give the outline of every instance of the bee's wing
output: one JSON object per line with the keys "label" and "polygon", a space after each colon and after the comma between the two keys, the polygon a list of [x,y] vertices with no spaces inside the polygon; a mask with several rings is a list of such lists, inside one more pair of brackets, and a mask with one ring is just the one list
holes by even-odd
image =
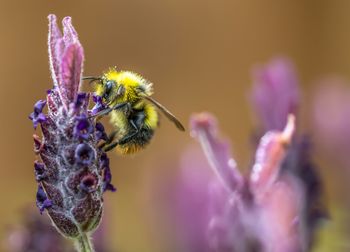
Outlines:
{"label": "bee's wing", "polygon": [[179,130],[184,131],[185,131],[185,129],[184,127],[176,117],[168,110],[162,105],[158,102],[152,98],[148,96],[145,96],[144,99],[148,100],[150,102],[155,105],[158,109],[162,111],[165,116],[171,121],[172,121]]}

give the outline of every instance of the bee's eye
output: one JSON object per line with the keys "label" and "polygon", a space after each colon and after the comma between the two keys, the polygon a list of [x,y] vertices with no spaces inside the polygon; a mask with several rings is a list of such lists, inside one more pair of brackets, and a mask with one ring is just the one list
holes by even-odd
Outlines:
{"label": "bee's eye", "polygon": [[103,97],[106,98],[108,98],[109,97],[112,90],[114,86],[114,82],[112,81],[107,81],[106,85],[105,83],[105,88]]}

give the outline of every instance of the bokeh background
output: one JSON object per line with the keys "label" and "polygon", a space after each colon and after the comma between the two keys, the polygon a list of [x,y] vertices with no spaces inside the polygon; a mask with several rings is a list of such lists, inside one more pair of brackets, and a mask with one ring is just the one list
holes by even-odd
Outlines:
{"label": "bokeh background", "polygon": [[[231,139],[235,158],[242,169],[248,169],[253,154],[249,140],[255,125],[248,97],[251,86],[251,69],[257,63],[264,63],[274,56],[287,56],[294,62],[298,70],[303,97],[301,127],[308,132],[314,133],[312,117],[313,95],[319,87],[318,80],[330,74],[337,74],[350,81],[350,14],[350,2],[345,0],[326,0],[312,1],[292,0],[282,1],[276,0],[218,1],[202,0],[126,0],[24,1],[20,2],[1,0],[0,5],[0,63],[1,89],[0,96],[1,116],[0,133],[1,173],[0,194],[0,237],[4,237],[8,226],[20,221],[21,209],[28,204],[34,205],[36,186],[33,175],[32,125],[28,118],[36,101],[43,98],[47,89],[52,86],[49,74],[47,50],[47,15],[54,12],[58,17],[71,16],[85,50],[85,75],[97,75],[110,66],[138,72],[155,84],[155,98],[168,107],[187,127],[189,116],[194,112],[209,111],[215,114],[225,135]],[[180,133],[164,117],[150,147],[134,157],[111,156],[113,181],[119,190],[115,193],[106,193],[105,198],[107,208],[105,216],[107,232],[106,237],[113,251],[130,252],[149,252],[176,251],[171,226],[166,227],[159,202],[152,193],[154,182],[176,175],[181,154],[187,145],[195,143],[188,133]],[[327,202],[333,219],[326,224],[319,235],[320,238],[314,251],[350,251],[349,241],[349,207],[350,203],[348,179],[350,174],[337,165],[318,144],[315,134],[315,157],[325,184]]]}

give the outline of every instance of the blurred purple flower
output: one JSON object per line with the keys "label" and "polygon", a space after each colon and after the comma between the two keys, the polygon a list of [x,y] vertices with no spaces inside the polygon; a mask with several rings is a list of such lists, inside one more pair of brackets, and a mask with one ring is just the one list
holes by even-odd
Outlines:
{"label": "blurred purple flower", "polygon": [[286,122],[288,114],[292,114],[296,115],[300,97],[299,96],[298,79],[293,64],[286,59],[280,58],[271,60],[266,66],[257,66],[253,71],[253,88],[251,96],[253,107],[262,125],[264,132],[271,130],[282,130]]}
{"label": "blurred purple flower", "polygon": [[[272,130],[281,130],[286,121],[287,116],[291,113],[297,115],[300,101],[300,95],[295,68],[289,60],[280,58],[271,60],[268,64],[254,72],[254,82],[251,96],[256,115],[261,121],[262,125],[258,132],[264,132]],[[323,186],[317,168],[312,160],[312,146],[310,137],[306,135],[295,134],[287,155],[282,165],[281,171],[291,173],[298,178],[303,185],[305,191],[304,195],[305,199],[305,228],[308,238],[308,246],[311,247],[313,243],[315,231],[321,220],[327,218],[328,214],[323,202]]]}
{"label": "blurred purple flower", "polygon": [[[286,127],[283,132],[273,131],[268,132],[262,137],[257,151],[255,163],[249,177],[243,177],[238,170],[234,160],[229,154],[227,142],[218,140],[216,132],[217,131],[215,119],[210,115],[202,114],[192,117],[192,133],[200,142],[212,167],[219,179],[212,185],[211,210],[211,216],[209,228],[209,241],[213,251],[281,251],[285,252],[292,251],[305,251],[306,243],[303,239],[304,225],[302,220],[303,200],[303,188],[295,177],[287,173],[281,174],[281,165],[287,154],[287,148],[291,142],[295,127],[294,117],[290,116]],[[227,195],[224,203],[218,196]],[[228,177],[227,174],[235,174]]]}
{"label": "blurred purple flower", "polygon": [[[79,246],[90,246],[87,234],[95,230],[99,223],[102,215],[104,184],[111,182],[110,170],[101,164],[107,155],[97,146],[102,137],[97,135],[103,135],[101,126],[97,126],[95,121],[89,117],[88,105],[90,94],[79,93],[83,68],[84,53],[76,32],[71,23],[71,18],[66,16],[63,20],[63,36],[59,29],[54,15],[49,15],[49,36],[48,40],[50,69],[54,85],[52,89],[47,92],[46,102],[40,100],[35,106],[34,111],[30,116],[35,128],[40,123],[43,137],[34,135],[34,144],[35,152],[41,160],[35,162],[35,175],[39,185],[37,196],[37,204],[41,213],[46,208],[53,223],[62,235],[76,240]],[[48,106],[47,114],[42,113],[45,102]],[[103,173],[108,173],[108,182],[105,177]]]}

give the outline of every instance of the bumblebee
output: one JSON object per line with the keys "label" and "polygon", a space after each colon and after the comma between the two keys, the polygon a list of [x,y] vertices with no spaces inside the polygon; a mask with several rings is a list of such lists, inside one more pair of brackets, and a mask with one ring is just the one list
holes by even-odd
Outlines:
{"label": "bumblebee", "polygon": [[141,76],[133,72],[127,71],[118,71],[113,68],[106,72],[100,77],[84,77],[85,80],[91,80],[94,84],[95,95],[102,97],[102,101],[106,108],[95,115],[98,117],[109,114],[111,123],[115,128],[108,138],[103,147],[105,151],[109,151],[115,148],[119,154],[132,154],[144,148],[151,140],[157,127],[159,126],[159,119],[158,110],[162,112],[170,121],[172,121],[179,130],[184,131],[184,127],[174,115],[162,105],[151,97],[153,90],[152,84]]}

